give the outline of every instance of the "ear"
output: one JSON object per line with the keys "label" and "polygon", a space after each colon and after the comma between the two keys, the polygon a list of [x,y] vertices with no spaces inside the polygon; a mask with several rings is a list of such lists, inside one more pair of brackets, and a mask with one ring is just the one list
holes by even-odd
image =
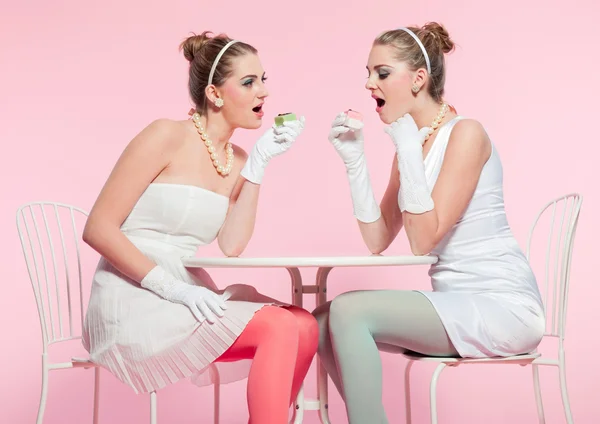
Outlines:
{"label": "ear", "polygon": [[421,90],[423,88],[428,79],[428,75],[426,69],[422,68],[419,68],[414,74],[413,81],[413,85],[417,85]]}
{"label": "ear", "polygon": [[211,84],[211,85],[207,86],[205,90],[205,94],[206,98],[210,103],[214,104],[217,99],[221,97],[219,91],[215,86]]}

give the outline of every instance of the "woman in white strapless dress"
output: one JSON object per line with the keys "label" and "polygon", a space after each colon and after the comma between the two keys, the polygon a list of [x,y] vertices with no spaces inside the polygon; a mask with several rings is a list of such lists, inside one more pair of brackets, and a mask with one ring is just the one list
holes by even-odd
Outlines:
{"label": "woman in white strapless dress", "polygon": [[420,28],[403,28],[384,32],[373,43],[367,66],[369,76],[366,86],[377,103],[376,110],[394,144],[396,151],[388,187],[380,206],[374,198],[364,157],[362,123],[348,121],[343,113],[334,120],[329,138],[346,165],[355,214],[365,242],[373,253],[384,252],[404,226],[413,253],[419,255],[433,253],[440,260],[429,269],[433,291],[375,290],[345,293],[313,312],[321,324],[319,355],[345,401],[350,424],[387,423],[382,400],[382,371],[378,349],[389,351],[413,351],[432,356],[488,357],[516,355],[533,351],[542,338],[545,325],[543,305],[533,272],[511,232],[504,209],[501,160],[479,122],[459,116],[443,100],[445,76],[444,54],[452,51],[453,43],[445,29],[435,22]]}
{"label": "woman in white strapless dress", "polygon": [[262,106],[267,96],[264,72],[255,48],[245,43],[233,41],[223,35],[211,37],[204,33],[187,38],[181,46],[190,63],[189,88],[197,112],[187,121],[157,120],[144,129],[125,149],[98,198],[88,218],[82,238],[102,255],[95,274],[84,327],[84,345],[94,362],[103,366],[137,392],[151,392],[189,376],[198,385],[212,384],[214,376],[209,366],[215,363],[222,384],[248,377],[248,403],[251,423],[287,423],[289,406],[296,396],[316,351],[318,340],[318,326],[312,315],[305,310],[280,303],[245,285],[235,285],[219,290],[204,270],[191,271],[182,266],[181,257],[195,255],[197,247],[216,241],[227,256],[237,256],[244,250],[253,232],[259,189],[267,163],[274,157],[287,151],[304,127],[304,118],[269,128],[259,139],[249,155],[228,141],[236,128],[255,129],[261,126]]}

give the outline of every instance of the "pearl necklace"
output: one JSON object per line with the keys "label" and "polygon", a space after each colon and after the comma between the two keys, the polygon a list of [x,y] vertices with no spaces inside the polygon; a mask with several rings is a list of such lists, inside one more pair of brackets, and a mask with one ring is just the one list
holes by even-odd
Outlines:
{"label": "pearl necklace", "polygon": [[443,103],[438,114],[429,127],[428,133],[423,141],[423,143],[428,140],[431,135],[439,126],[444,117],[448,110],[449,109],[448,105],[449,104]]}
{"label": "pearl necklace", "polygon": [[218,155],[215,148],[212,144],[212,141],[208,137],[205,131],[200,122],[201,116],[196,111],[192,116],[195,126],[202,140],[207,148],[214,166],[218,173],[223,176],[227,176],[231,172],[234,156],[233,149],[231,143],[226,143],[225,149],[226,153],[227,161],[225,166],[221,165],[218,159]]}

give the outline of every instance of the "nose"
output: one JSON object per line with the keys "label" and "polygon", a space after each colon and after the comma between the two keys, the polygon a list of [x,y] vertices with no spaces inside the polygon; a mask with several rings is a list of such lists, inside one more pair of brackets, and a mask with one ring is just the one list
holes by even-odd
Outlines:
{"label": "nose", "polygon": [[258,93],[257,96],[257,97],[261,99],[261,100],[269,96],[269,92],[264,83],[261,86],[261,88]]}
{"label": "nose", "polygon": [[269,94],[268,90],[264,89],[265,90],[261,90],[257,97],[262,100],[263,100],[270,95]]}
{"label": "nose", "polygon": [[367,80],[365,84],[365,88],[368,90],[373,90],[376,88],[376,84],[373,81],[372,76],[370,76]]}

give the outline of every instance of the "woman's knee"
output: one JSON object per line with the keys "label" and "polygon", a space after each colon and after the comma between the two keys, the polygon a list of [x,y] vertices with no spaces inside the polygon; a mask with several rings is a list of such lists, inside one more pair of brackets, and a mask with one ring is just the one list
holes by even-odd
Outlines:
{"label": "woman's knee", "polygon": [[331,335],[343,333],[349,330],[363,326],[369,326],[370,318],[369,320],[370,311],[378,306],[366,303],[363,295],[365,291],[354,291],[340,294],[332,300],[331,306],[329,312],[329,318],[328,327]]}
{"label": "woman's knee", "polygon": [[298,325],[299,341],[301,347],[309,351],[316,351],[319,340],[319,331],[320,333],[319,325],[316,318],[311,313],[304,309],[293,306],[287,309],[295,316]]}
{"label": "woman's knee", "polygon": [[361,292],[357,291],[353,291],[340,294],[332,300],[329,310],[329,321],[343,321],[357,314],[362,308],[360,296]]}
{"label": "woman's knee", "polygon": [[293,340],[296,343],[299,337],[299,325],[297,320],[293,313],[284,308],[275,306],[264,306],[256,315],[260,329],[259,331],[261,338],[265,338],[268,340],[275,340],[287,343]]}

